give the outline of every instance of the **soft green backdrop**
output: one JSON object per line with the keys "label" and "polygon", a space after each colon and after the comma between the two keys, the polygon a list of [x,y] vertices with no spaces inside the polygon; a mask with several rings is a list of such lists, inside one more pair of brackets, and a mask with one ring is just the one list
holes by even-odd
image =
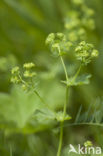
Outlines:
{"label": "soft green backdrop", "polygon": [[[45,45],[45,40],[47,36],[50,32],[62,32],[64,28],[63,24],[66,13],[69,11],[69,0],[0,0],[0,92],[10,92],[12,86],[10,82],[10,71],[12,67],[18,64],[21,65],[26,62],[30,62],[33,61],[37,66],[36,70],[41,72],[41,75],[45,77],[45,72],[43,75],[43,71],[49,70],[55,74],[59,69],[58,75],[55,81],[49,81],[40,86],[41,93],[47,100],[48,103],[52,104],[51,108],[52,106],[55,110],[55,107],[59,108],[62,104],[64,96],[63,88],[59,83],[59,74],[61,77],[62,69],[63,68],[56,65],[56,60],[53,60],[49,51]],[[101,113],[103,102],[102,103],[103,89],[103,0],[86,0],[87,5],[95,10],[96,29],[91,33],[88,32],[88,42],[94,43],[95,47],[100,51],[99,58],[86,68],[86,72],[92,73],[91,85],[80,87],[75,88],[75,86],[71,91],[71,96],[70,101],[69,108],[68,112],[73,116],[73,121],[81,105],[82,105],[82,111],[86,112],[91,103],[94,110],[97,104],[99,115]],[[52,133],[52,131],[57,131],[52,129],[32,134],[28,135],[14,134],[5,138],[5,135],[0,132],[0,155],[5,156],[10,156],[11,143],[13,148],[13,156],[41,156],[46,155],[52,156],[56,154],[58,143],[58,135],[54,134],[57,132]],[[66,126],[65,131],[65,141],[64,148],[71,143],[77,144],[82,143],[87,140],[92,140],[94,144],[102,146],[103,144],[103,127],[93,126],[76,126],[70,127]],[[24,124],[26,119],[21,118],[15,117],[18,124]],[[16,98],[25,103],[25,100],[19,95],[15,93],[13,101]],[[9,115],[13,111],[9,108],[5,114],[5,116]],[[3,98],[6,99],[5,95],[2,96],[3,93],[0,93],[1,102]],[[6,105],[2,106],[2,110],[5,110]],[[39,126],[40,131],[44,127],[40,128]],[[30,99],[27,98],[26,102]],[[70,63],[67,61],[67,65]],[[21,110],[23,111],[23,107]]]}

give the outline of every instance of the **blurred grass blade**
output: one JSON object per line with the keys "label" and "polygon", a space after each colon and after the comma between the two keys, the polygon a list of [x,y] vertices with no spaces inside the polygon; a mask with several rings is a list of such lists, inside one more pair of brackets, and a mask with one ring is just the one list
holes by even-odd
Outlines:
{"label": "blurred grass blade", "polygon": [[7,1],[9,0],[4,0],[4,2],[12,8],[24,19],[30,24],[35,27],[38,28],[43,31],[47,32],[48,28],[47,30],[44,24],[40,22],[35,19],[32,19],[31,17],[24,7],[15,1],[11,0]]}

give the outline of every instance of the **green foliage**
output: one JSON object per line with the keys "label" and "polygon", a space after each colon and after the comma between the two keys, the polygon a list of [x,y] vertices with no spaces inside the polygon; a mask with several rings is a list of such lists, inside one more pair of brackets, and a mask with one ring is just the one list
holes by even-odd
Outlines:
{"label": "green foliage", "polygon": [[[1,129],[2,129],[6,132],[12,132],[28,133],[35,132],[35,129],[39,129],[37,130],[40,131],[40,128],[36,128],[41,126],[41,130],[43,128],[43,124],[46,129],[45,125],[48,125],[48,129],[50,124],[50,123],[54,121],[54,124],[56,121],[60,121],[61,118],[62,120],[62,112],[57,112],[57,113],[43,104],[36,96],[33,92],[32,90],[28,92],[23,91],[23,89],[19,86],[15,86],[12,90],[10,95],[6,94],[0,94],[0,113],[1,117],[0,121],[1,123]],[[67,115],[66,114],[65,120],[69,120],[71,118]],[[32,125],[33,123],[33,127]]]}
{"label": "green foliage", "polygon": [[13,88],[10,95],[6,94],[0,94],[0,113],[4,121],[8,123],[12,122],[17,125],[17,126],[21,128],[24,127],[24,126],[28,120],[35,111],[37,108],[38,106],[35,102],[35,105],[33,104],[35,100],[35,99],[34,95],[30,92],[31,93],[26,93],[22,91],[19,87],[15,86],[15,88]]}
{"label": "green foliage", "polygon": [[78,76],[75,80],[75,77],[71,77],[67,82],[65,81],[61,81],[64,83],[68,86],[73,86],[82,85],[86,84],[84,85],[89,84],[90,81],[88,80],[92,77],[91,76],[90,74],[84,74],[80,76]]}

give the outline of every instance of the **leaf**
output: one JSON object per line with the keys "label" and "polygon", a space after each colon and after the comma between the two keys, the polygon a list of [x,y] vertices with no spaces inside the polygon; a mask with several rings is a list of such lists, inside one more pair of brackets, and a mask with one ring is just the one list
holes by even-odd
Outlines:
{"label": "leaf", "polygon": [[60,122],[62,122],[66,120],[70,120],[71,118],[67,113],[64,118],[64,113],[60,111],[61,112],[56,113],[56,120]]}
{"label": "leaf", "polygon": [[76,116],[75,123],[77,123],[81,113],[82,109],[82,105],[81,105],[78,111]]}
{"label": "leaf", "polygon": [[22,90],[21,88],[16,86],[16,87],[13,88],[10,95],[9,94],[5,94],[1,93],[0,96],[0,115],[4,118],[6,122],[12,122],[16,124],[17,126],[17,127],[21,128],[24,127],[27,122],[32,115],[35,111],[35,110],[39,108],[40,101],[38,101],[35,95],[31,92],[27,93]]}
{"label": "leaf", "polygon": [[39,87],[38,89],[40,93],[40,95],[44,98],[46,102],[49,106],[51,109],[55,110],[59,109],[63,106],[64,102],[65,94],[65,89],[63,85],[58,82],[58,79],[54,78],[56,79],[44,80],[42,81],[41,79],[41,84],[40,82]]}
{"label": "leaf", "polygon": [[46,121],[49,120],[55,120],[55,112],[49,109],[45,108],[46,109],[40,109],[38,113],[37,111],[37,115],[34,115],[34,119],[36,116],[36,119],[40,122]]}
{"label": "leaf", "polygon": [[42,109],[38,112],[40,113],[36,113],[38,114],[33,116],[38,118],[36,119],[41,122],[46,121],[51,121],[49,120],[54,121],[52,120],[56,121],[54,120],[61,122],[66,120],[70,120],[71,118],[67,113],[64,118],[64,113],[60,111],[61,112],[55,112],[52,110],[46,109]]}
{"label": "leaf", "polygon": [[[44,100],[48,106],[48,110],[47,107],[47,106],[42,103],[38,97],[38,96],[34,94],[32,90],[28,92],[23,91],[21,87],[17,86],[14,86],[12,89],[10,94],[1,93],[0,96],[0,128],[4,130],[7,133],[13,133],[11,132],[18,133],[32,133],[40,131],[42,131],[45,129],[51,128],[56,122],[56,114],[55,110],[56,110],[58,106],[59,108],[63,106],[64,100],[64,90],[61,84],[56,81],[53,80],[43,81],[45,83],[40,84],[38,90],[39,93],[41,97],[43,97]],[[48,89],[49,86],[49,91]]]}
{"label": "leaf", "polygon": [[76,80],[75,81],[75,85],[78,85],[89,84],[89,79],[91,78],[91,74],[83,74],[85,75],[78,76]]}
{"label": "leaf", "polygon": [[70,78],[67,82],[65,81],[61,81],[64,83],[69,86],[73,86],[82,85],[86,84],[85,85],[89,84],[90,81],[88,80],[91,78],[91,74],[84,74],[80,76],[78,76],[75,80],[74,77]]}

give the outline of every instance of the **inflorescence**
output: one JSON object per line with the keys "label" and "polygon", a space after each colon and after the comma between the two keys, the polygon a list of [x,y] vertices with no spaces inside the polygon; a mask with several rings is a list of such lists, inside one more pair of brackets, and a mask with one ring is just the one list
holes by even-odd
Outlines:
{"label": "inflorescence", "polygon": [[19,67],[18,66],[14,67],[11,71],[12,77],[11,78],[11,82],[15,84],[22,84],[23,89],[26,89],[24,90],[28,89],[28,86],[29,88],[32,83],[32,79],[36,76],[36,72],[33,71],[33,69],[35,66],[35,64],[33,63],[25,63],[23,66],[23,71],[21,72]]}

